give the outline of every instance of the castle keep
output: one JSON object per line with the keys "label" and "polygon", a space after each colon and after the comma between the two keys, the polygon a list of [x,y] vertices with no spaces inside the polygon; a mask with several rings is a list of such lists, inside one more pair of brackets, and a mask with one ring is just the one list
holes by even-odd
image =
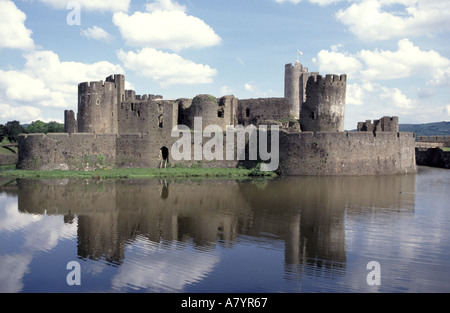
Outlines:
{"label": "castle keep", "polygon": [[[366,175],[416,172],[414,134],[398,132],[398,117],[384,117],[379,120],[358,123],[356,132],[344,131],[346,84],[347,75],[320,75],[307,69],[298,63],[285,65],[285,97],[279,98],[240,99],[230,95],[217,98],[207,94],[167,101],[158,95],[138,95],[132,90],[125,90],[125,76],[112,74],[103,81],[79,83],[78,88],[78,112],[65,110],[65,134],[27,134],[19,136],[19,168],[48,170],[53,169],[74,169],[83,170],[116,167],[163,167],[169,165],[215,167],[253,167],[262,161],[249,157],[248,144],[243,152],[234,144],[234,155],[245,153],[245,160],[221,158],[213,160],[173,160],[171,149],[179,138],[171,135],[181,124],[193,129],[196,116],[202,118],[202,129],[209,125],[216,125],[224,132],[220,134],[225,136],[227,127],[273,125],[279,126],[279,148],[279,162],[278,172],[285,175]],[[202,138],[204,145],[215,138]]]}

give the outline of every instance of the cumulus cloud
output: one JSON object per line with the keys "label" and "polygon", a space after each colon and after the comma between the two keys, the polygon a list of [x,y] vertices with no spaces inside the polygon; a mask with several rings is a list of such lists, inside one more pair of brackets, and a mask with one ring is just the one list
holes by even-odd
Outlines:
{"label": "cumulus cloud", "polygon": [[362,66],[361,62],[357,58],[346,53],[337,52],[336,47],[332,47],[332,51],[322,50],[318,53],[317,58],[313,58],[313,63],[319,66],[319,70],[322,72],[334,73],[338,74],[343,73],[350,75],[357,73],[361,70]]}
{"label": "cumulus cloud", "polygon": [[356,83],[352,83],[354,84],[347,84],[346,99],[346,104],[353,105],[362,105],[364,104],[363,100],[364,96],[364,91],[362,87],[358,84]]}
{"label": "cumulus cloud", "polygon": [[429,73],[432,77],[429,83],[436,84],[441,84],[448,79],[450,71],[450,60],[442,56],[437,52],[433,50],[427,51],[422,50],[407,39],[403,39],[398,42],[398,51],[380,50],[371,51],[367,50],[363,50],[359,53],[359,57],[367,67],[361,73],[367,80],[396,79],[409,77],[415,74],[425,74]]}
{"label": "cumulus cloud", "polygon": [[146,12],[136,12],[131,15],[120,12],[113,15],[113,22],[118,28],[127,45],[142,47],[150,47],[158,49],[170,49],[174,51],[179,51],[186,48],[203,48],[217,45],[221,43],[221,38],[215,33],[213,29],[202,20],[196,17],[185,14],[185,7],[168,0],[163,1],[161,0],[154,3],[148,4]]}
{"label": "cumulus cloud", "polygon": [[416,46],[408,39],[403,39],[397,42],[397,50],[393,51],[389,50],[362,50],[353,54],[346,52],[338,52],[334,46],[330,50],[321,50],[313,61],[319,68],[321,72],[336,73],[346,73],[350,76],[359,78],[366,81],[389,80],[407,78],[419,74],[424,77],[428,77],[428,84],[441,86],[450,84],[450,60],[442,56],[437,52],[433,50],[425,51]]}
{"label": "cumulus cloud", "polygon": [[164,86],[175,84],[203,84],[213,82],[213,77],[217,74],[217,70],[212,68],[207,65],[200,64],[184,59],[177,54],[164,52],[151,48],[144,48],[136,52],[132,51],[125,52],[121,49],[117,54],[119,59],[123,62],[125,67],[135,72],[141,76],[150,78]]}
{"label": "cumulus cloud", "polygon": [[113,36],[107,32],[102,28],[101,27],[93,26],[93,27],[81,30],[81,34],[84,36],[90,39],[92,39],[102,41],[111,41],[113,38]]}
{"label": "cumulus cloud", "polygon": [[[92,11],[106,11],[111,12],[128,11],[129,5],[131,0],[110,0],[106,1],[102,0],[77,0],[72,2],[78,3],[81,7],[81,10]],[[68,5],[71,1],[63,0],[39,0],[39,1],[48,5],[56,9],[66,9]]]}
{"label": "cumulus cloud", "polygon": [[109,62],[103,61],[90,64],[78,62],[71,62],[61,61],[58,55],[52,51],[33,51],[23,55],[26,61],[23,70],[0,70],[0,105],[1,111],[0,118],[3,120],[9,120],[13,118],[19,119],[22,123],[40,119],[45,120],[41,115],[40,107],[71,108],[75,109],[77,104],[77,86],[79,82],[103,79],[112,74],[124,72],[122,68]]}
{"label": "cumulus cloud", "polygon": [[[428,35],[450,30],[450,25],[447,18],[450,14],[450,2],[446,1],[414,0],[363,0],[354,3],[346,9],[342,9],[337,12],[336,17],[339,21],[348,26],[348,29],[360,39],[364,41],[373,41],[415,36]],[[398,11],[399,6],[403,8],[403,11]]]}
{"label": "cumulus cloud", "polygon": [[393,88],[381,87],[381,90],[380,99],[398,108],[409,109],[410,109],[414,108],[413,103],[413,101],[403,94],[401,90],[397,88]]}
{"label": "cumulus cloud", "polygon": [[24,23],[26,19],[26,14],[16,7],[15,2],[2,0],[0,3],[0,50],[3,48],[11,48],[24,50],[33,49],[34,47],[34,42],[31,37],[32,31],[26,28]]}

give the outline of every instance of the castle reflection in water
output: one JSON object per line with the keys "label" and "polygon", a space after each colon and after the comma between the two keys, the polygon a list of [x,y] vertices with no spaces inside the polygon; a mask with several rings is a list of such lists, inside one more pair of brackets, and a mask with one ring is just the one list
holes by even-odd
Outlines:
{"label": "castle reflection in water", "polygon": [[335,273],[345,272],[346,261],[345,216],[354,215],[371,217],[378,211],[392,218],[414,215],[416,175],[391,175],[368,177],[286,177],[271,180],[234,181],[222,180],[101,180],[18,180],[7,187],[2,187],[2,191],[18,194],[18,207],[20,212],[38,214],[61,215],[61,223],[77,223],[77,255],[82,258],[96,260],[103,259],[116,266],[120,266],[124,260],[126,246],[143,237],[154,243],[189,242],[200,251],[208,251],[219,245],[232,248],[240,237],[251,238],[268,245],[284,245],[284,256],[285,270],[291,273],[290,278],[300,277],[305,268],[313,269],[313,275],[320,275],[332,268],[340,268]]}

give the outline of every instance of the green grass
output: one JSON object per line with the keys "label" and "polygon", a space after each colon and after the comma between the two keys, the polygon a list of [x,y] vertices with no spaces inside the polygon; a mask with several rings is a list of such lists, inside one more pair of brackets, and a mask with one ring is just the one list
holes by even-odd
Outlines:
{"label": "green grass", "polygon": [[2,145],[10,143],[8,139],[5,137],[1,143],[0,141],[0,154],[15,154],[14,152],[9,149],[13,149],[17,154],[17,147],[11,147],[8,149],[4,147],[2,147]]}
{"label": "green grass", "polygon": [[440,148],[444,151],[450,152],[450,147],[442,147]]}
{"label": "green grass", "polygon": [[105,179],[125,179],[164,178],[187,177],[224,177],[228,178],[239,177],[262,176],[273,177],[277,175],[272,172],[263,172],[254,169],[234,168],[169,168],[163,169],[145,168],[139,169],[117,169],[90,171],[64,171],[60,170],[48,171],[26,170],[8,170],[0,171],[0,177],[23,178],[55,179],[70,178],[82,178]]}

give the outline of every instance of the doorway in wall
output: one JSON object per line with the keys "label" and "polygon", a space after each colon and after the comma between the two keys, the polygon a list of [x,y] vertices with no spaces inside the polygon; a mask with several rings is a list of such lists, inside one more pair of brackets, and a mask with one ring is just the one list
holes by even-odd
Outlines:
{"label": "doorway in wall", "polygon": [[168,163],[169,154],[169,150],[166,146],[162,146],[160,150],[160,160],[161,158],[160,164],[160,168],[166,168]]}

